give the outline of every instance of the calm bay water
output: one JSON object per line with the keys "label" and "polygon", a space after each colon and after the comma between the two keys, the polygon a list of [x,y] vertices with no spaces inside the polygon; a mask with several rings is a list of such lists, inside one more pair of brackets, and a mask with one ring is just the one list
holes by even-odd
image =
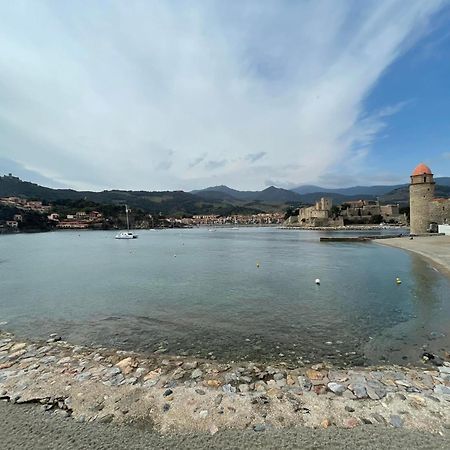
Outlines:
{"label": "calm bay water", "polygon": [[[450,281],[415,255],[375,244],[319,243],[319,237],[325,233],[264,228],[242,228],[211,231],[207,229],[140,231],[138,240],[120,241],[114,239],[114,232],[62,232],[0,236],[0,322],[7,321],[5,328],[27,337],[44,338],[54,331],[65,339],[82,344],[110,346],[151,352],[155,351],[239,360],[316,361],[327,359],[346,364],[377,362],[382,357],[395,362],[408,361],[420,356],[420,346],[441,337],[450,316]],[[403,280],[400,286],[394,284],[397,276]],[[322,280],[320,287],[314,284],[316,277]]]}

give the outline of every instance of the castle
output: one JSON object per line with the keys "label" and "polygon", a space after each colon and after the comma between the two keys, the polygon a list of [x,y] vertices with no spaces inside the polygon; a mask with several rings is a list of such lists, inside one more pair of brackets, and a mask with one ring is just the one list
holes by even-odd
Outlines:
{"label": "castle", "polygon": [[416,167],[411,176],[410,190],[410,233],[416,235],[427,233],[431,231],[439,225],[450,223],[450,199],[434,198],[435,186],[433,175],[429,167],[422,163]]}

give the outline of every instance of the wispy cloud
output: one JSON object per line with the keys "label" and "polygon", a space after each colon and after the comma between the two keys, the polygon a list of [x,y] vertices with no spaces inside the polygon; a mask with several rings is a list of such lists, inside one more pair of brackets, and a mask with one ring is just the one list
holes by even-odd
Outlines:
{"label": "wispy cloud", "polygon": [[201,163],[206,159],[207,155],[205,154],[204,154],[200,156],[195,158],[188,163],[188,167],[190,168],[194,168],[195,167]]}
{"label": "wispy cloud", "polygon": [[246,155],[245,155],[244,159],[252,163],[253,163],[260,160],[266,156],[267,154],[267,152],[263,151],[255,153],[250,153]]}
{"label": "wispy cloud", "polygon": [[225,159],[221,159],[223,160],[211,160],[206,162],[205,165],[206,169],[211,170],[215,170],[223,167],[229,162]]}
{"label": "wispy cloud", "polygon": [[[0,18],[0,156],[18,162],[59,183],[76,187],[164,189],[193,188],[219,181],[241,188],[260,188],[270,178],[286,185],[314,181],[346,161],[364,161],[373,141],[383,131],[391,106],[387,105],[387,113],[364,111],[364,100],[389,66],[428,30],[431,18],[446,2],[439,0],[410,0],[406,9],[404,0],[369,0],[361,4],[350,1],[278,2],[125,2],[118,1],[89,3],[28,0],[2,3]],[[176,157],[167,157],[164,149],[176,149]]]}

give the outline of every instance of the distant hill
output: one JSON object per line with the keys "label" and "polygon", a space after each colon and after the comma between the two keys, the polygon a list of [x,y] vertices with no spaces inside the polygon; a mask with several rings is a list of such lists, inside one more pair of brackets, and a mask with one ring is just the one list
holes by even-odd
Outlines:
{"label": "distant hill", "polygon": [[[406,182],[405,184],[395,185],[385,185],[363,186],[357,186],[342,188],[328,188],[312,185],[302,185],[291,190],[302,195],[314,193],[330,193],[348,196],[373,196],[373,197],[385,195],[395,190],[410,186]],[[444,186],[450,186],[450,177],[437,177],[435,180],[437,185]]]}
{"label": "distant hill", "polygon": [[193,191],[191,193],[203,198],[226,199],[232,199],[247,202],[259,201],[261,202],[278,203],[301,202],[302,198],[298,193],[288,190],[271,186],[261,191],[241,191],[233,189],[223,185],[210,187],[205,189]]}
{"label": "distant hill", "polygon": [[[238,198],[228,194],[211,190],[201,191],[197,194],[180,191],[166,191],[162,192],[154,191],[130,191],[114,190],[98,192],[86,191],[78,191],[67,189],[54,189],[41,186],[9,176],[1,176],[0,181],[0,197],[11,196],[16,196],[39,200],[46,202],[54,202],[60,200],[86,200],[95,202],[100,204],[119,205],[127,204],[131,208],[138,208],[153,215],[157,214],[183,216],[181,215],[210,214],[226,215],[233,214],[251,214],[284,210],[291,202],[297,204],[300,198],[298,194],[283,189],[269,188],[261,192],[257,191],[249,195],[242,195]],[[229,189],[237,193],[241,192]]]}
{"label": "distant hill", "polygon": [[[135,191],[113,190],[97,192],[89,191],[77,191],[69,189],[54,189],[23,181],[16,177],[10,176],[0,176],[0,197],[9,196],[17,196],[49,202],[54,202],[60,200],[83,200],[95,202],[99,204],[116,206],[126,204],[131,207],[138,208],[147,213],[178,216],[200,214],[216,214],[220,215],[241,214],[251,214],[286,210],[289,207],[297,207],[313,203],[323,197],[330,197],[336,205],[350,200],[379,198],[382,202],[393,203],[407,203],[409,199],[409,192],[408,185],[378,186],[360,186],[338,189],[329,189],[316,186],[300,186],[297,190],[303,193],[271,186],[261,191],[240,191],[221,185],[191,192],[177,191]],[[436,178],[436,197],[450,197],[450,177]],[[311,189],[320,189],[314,192],[307,192]]]}
{"label": "distant hill", "polygon": [[337,194],[347,196],[377,196],[382,195],[402,186],[404,185],[387,185],[365,186],[358,186],[343,188],[327,188],[318,186],[310,185],[303,185],[291,190],[300,194],[309,194],[313,193],[322,192]]}
{"label": "distant hill", "polygon": [[[319,191],[307,193],[301,195],[296,192],[272,186],[260,191],[238,191],[223,185],[221,186],[210,187],[203,190],[191,191],[196,195],[206,199],[238,200],[246,202],[260,202],[276,204],[285,204],[297,206],[304,204],[310,204],[314,203],[322,197],[330,197],[336,205],[351,200],[356,200],[361,198],[361,194],[346,195],[329,191]],[[367,199],[375,199],[374,195],[362,195]]]}
{"label": "distant hill", "polygon": [[[409,203],[409,185],[405,185],[401,187],[393,190],[380,197],[380,201],[388,203],[400,203],[404,204]],[[436,184],[435,187],[435,197],[448,198],[450,197],[450,185]],[[450,180],[450,178],[445,178],[444,180]],[[443,179],[438,178],[439,182]]]}

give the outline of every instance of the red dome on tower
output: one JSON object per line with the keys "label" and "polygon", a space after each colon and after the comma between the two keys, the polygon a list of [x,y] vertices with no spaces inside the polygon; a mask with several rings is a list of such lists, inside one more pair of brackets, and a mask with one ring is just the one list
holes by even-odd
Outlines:
{"label": "red dome on tower", "polygon": [[414,170],[412,174],[412,176],[423,175],[432,175],[432,173],[429,167],[423,163],[420,163]]}

